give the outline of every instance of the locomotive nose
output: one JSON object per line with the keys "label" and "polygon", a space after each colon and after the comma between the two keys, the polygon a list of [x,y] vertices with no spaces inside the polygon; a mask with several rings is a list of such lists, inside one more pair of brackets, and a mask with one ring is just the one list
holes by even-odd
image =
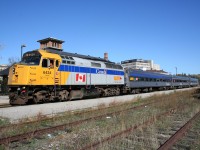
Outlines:
{"label": "locomotive nose", "polygon": [[14,65],[10,68],[9,73],[8,85],[17,85],[21,84],[25,82],[27,78],[27,68],[25,66],[21,65]]}

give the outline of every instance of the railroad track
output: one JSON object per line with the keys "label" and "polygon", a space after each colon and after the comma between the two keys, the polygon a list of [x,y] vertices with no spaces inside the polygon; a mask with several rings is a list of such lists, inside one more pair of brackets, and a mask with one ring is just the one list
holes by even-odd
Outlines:
{"label": "railroad track", "polygon": [[[45,134],[52,133],[52,135],[55,131],[62,130],[72,130],[66,134],[70,134],[70,132],[73,132],[73,128],[75,128],[81,126],[85,123],[86,124],[88,124],[88,122],[97,122],[102,119],[104,119],[108,117],[115,118],[120,115],[129,112],[131,112],[130,117],[133,114],[139,115],[141,113],[145,112],[146,107],[147,108],[151,111],[152,104],[156,104],[154,105],[162,111],[156,115],[153,115],[147,119],[143,120],[141,117],[137,120],[142,119],[142,122],[138,123],[134,122],[135,124],[132,125],[119,132],[109,134],[109,136],[105,136],[100,139],[100,141],[97,140],[93,142],[86,143],[81,146],[83,148],[77,148],[80,149],[91,149],[96,148],[98,149],[100,145],[107,145],[108,150],[109,149],[122,149],[122,148],[126,149],[126,147],[121,147],[118,144],[124,143],[132,141],[135,131],[136,133],[142,128],[146,128],[147,126],[151,126],[151,125],[163,120],[163,118],[167,118],[169,115],[169,118],[173,118],[173,117],[177,118],[175,114],[178,111],[189,105],[181,105],[178,107],[171,107],[168,111],[164,111],[162,107],[165,107],[165,105],[161,106],[159,101],[155,101],[157,102],[152,102],[124,109],[117,111],[101,114],[97,116],[88,117],[88,118],[75,121],[55,126],[45,128],[18,135],[6,137],[0,139],[0,144],[2,144],[6,145],[13,142],[21,141],[25,139],[31,139],[35,137],[38,137]],[[170,136],[164,135],[167,139],[162,138],[159,142],[159,146],[157,144],[157,148],[161,145],[162,145],[164,140],[166,141],[169,137]],[[140,139],[144,138],[145,141],[147,139],[143,137],[142,137],[138,132],[137,138]],[[156,135],[162,137],[163,135],[165,133],[160,133]],[[180,128],[180,126],[176,126],[173,128]],[[88,111],[88,113],[92,113],[92,111]],[[174,121],[178,123],[178,119]],[[190,118],[186,118],[187,121]],[[193,104],[190,101],[189,103]],[[112,126],[109,128],[112,129]],[[148,147],[151,148],[152,150],[152,147]],[[131,133],[132,135],[129,134]]]}
{"label": "railroad track", "polygon": [[183,137],[186,132],[190,129],[193,123],[193,121],[194,123],[199,116],[200,118],[200,110],[196,115],[192,117],[189,121],[182,126],[181,127],[177,132],[174,132],[176,133],[172,135],[174,136],[172,136],[162,145],[157,149],[159,150],[167,150],[173,146],[177,141]]}
{"label": "railroad track", "polygon": [[[20,123],[15,123],[3,126],[0,126],[0,132],[3,132],[3,130],[7,130],[9,129],[16,128],[16,126],[19,128],[25,126],[27,126],[33,124],[37,124],[39,122],[46,121],[50,121],[54,120],[55,121],[59,119],[61,119],[66,116],[59,116],[49,117],[41,115],[42,116],[38,116],[38,118],[34,120],[24,122]],[[72,115],[76,115],[76,116],[88,114],[93,113],[98,111],[102,111],[115,108],[122,107],[118,105],[116,105],[112,106],[105,107],[94,109],[81,111],[79,112],[80,111],[74,112],[68,112]],[[146,106],[148,106],[155,103],[159,103],[158,101],[155,101],[151,102],[145,102],[145,103],[138,106],[135,106],[127,109],[136,109],[136,110],[141,107]],[[109,113],[105,114],[105,115],[109,115],[107,114]]]}
{"label": "railroad track", "polygon": [[[107,116],[110,116],[119,114],[119,113],[131,110],[136,110],[140,109],[145,108],[145,107],[158,102],[150,102],[152,103],[141,104],[143,105],[136,106],[122,110],[109,113],[106,113],[102,115],[92,117],[85,119],[79,120],[64,124],[55,126],[42,129],[40,129],[33,131],[21,134],[8,137],[1,138],[0,140],[0,144],[8,144],[14,142],[20,141],[26,139],[33,138],[37,136],[43,135],[44,134],[53,132],[59,130],[63,130],[70,127],[79,125],[88,121],[100,119]],[[10,128],[15,126],[16,125],[11,125],[7,127],[2,127],[1,126],[0,131],[6,130],[8,127]],[[29,122],[22,124],[25,125],[31,124],[34,122]],[[90,112],[92,111],[89,111],[86,113]]]}
{"label": "railroad track", "polygon": [[[141,128],[145,126],[151,125],[153,123],[158,119],[159,119],[164,116],[169,114],[173,111],[169,110],[171,111],[165,112],[163,113],[151,118],[144,122],[138,125],[135,125],[127,129],[111,135],[111,136],[105,138],[93,143],[91,143],[84,147],[79,150],[97,149],[99,145],[104,143],[107,142],[111,141],[116,138],[118,137],[125,136],[126,136],[132,132],[133,132],[139,128]],[[114,147],[115,146],[112,146],[112,150]],[[120,149],[122,148],[121,146]]]}
{"label": "railroad track", "polygon": [[[105,142],[105,149],[113,149],[117,150],[126,149],[137,149],[142,147],[140,146],[144,146],[144,143],[154,143],[152,142],[158,143],[154,145],[154,147],[151,145],[145,145],[145,149],[150,149],[167,150],[173,147],[174,144],[179,140],[184,137],[185,133],[189,130],[192,125],[196,120],[196,119],[200,117],[200,111],[193,116],[192,118],[187,116],[188,117],[182,118],[181,114],[179,114],[173,113],[179,109],[184,109],[180,107],[175,110],[176,109],[172,109],[171,111],[160,114],[147,120],[143,123],[138,125],[133,126],[127,129],[111,135],[102,139],[99,141],[92,143],[91,143],[80,149],[81,150],[96,149],[100,149],[100,146],[104,145]],[[161,120],[167,117],[169,117],[174,119],[171,124],[172,124],[171,130],[166,131],[162,131],[162,129],[158,130],[156,135],[152,136],[152,133],[147,130],[146,128],[151,125],[156,124],[157,121]],[[142,128],[145,128],[143,129],[142,129],[142,133],[138,130]],[[184,145],[179,145],[179,147],[184,147]],[[187,148],[186,145],[185,148]],[[173,148],[176,149],[178,148]]]}
{"label": "railroad track", "polygon": [[196,141],[198,140],[193,140],[196,139],[200,139],[200,133],[199,135],[200,127],[200,115],[198,115],[198,116],[192,123],[192,125],[188,130],[184,137],[179,140],[173,145],[172,149],[176,150],[183,149],[200,149],[200,144],[199,142],[200,140]]}

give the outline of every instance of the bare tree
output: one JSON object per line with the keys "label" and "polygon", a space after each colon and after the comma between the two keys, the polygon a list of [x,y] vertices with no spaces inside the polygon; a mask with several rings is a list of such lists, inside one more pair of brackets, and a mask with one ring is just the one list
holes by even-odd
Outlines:
{"label": "bare tree", "polygon": [[12,57],[8,58],[8,60],[9,66],[13,65],[15,63],[20,61],[21,60],[17,57]]}

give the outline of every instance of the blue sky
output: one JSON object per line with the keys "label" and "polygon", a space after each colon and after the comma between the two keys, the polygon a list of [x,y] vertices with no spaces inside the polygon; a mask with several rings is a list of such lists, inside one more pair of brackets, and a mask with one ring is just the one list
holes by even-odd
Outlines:
{"label": "blue sky", "polygon": [[103,57],[104,52],[108,52],[110,61],[118,62],[129,59],[134,59],[138,58],[147,59],[152,59],[156,64],[160,64],[161,68],[168,72],[175,73],[175,67],[178,67],[178,73],[194,74],[200,74],[200,0],[0,0],[0,7],[0,64],[4,64],[8,63],[8,58],[12,57],[16,57],[20,58],[20,44],[26,44],[27,46],[23,52],[39,48],[39,43],[35,41],[48,37],[52,37],[65,40],[63,47],[65,51],[100,57]]}

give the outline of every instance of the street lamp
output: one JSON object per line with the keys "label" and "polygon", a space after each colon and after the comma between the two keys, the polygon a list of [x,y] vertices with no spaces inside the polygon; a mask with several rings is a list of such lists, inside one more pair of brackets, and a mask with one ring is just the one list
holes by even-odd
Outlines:
{"label": "street lamp", "polygon": [[175,67],[176,71],[176,76],[177,74],[177,67]]}
{"label": "street lamp", "polygon": [[21,62],[22,60],[23,47],[27,47],[26,46],[24,43],[22,46],[21,44]]}

